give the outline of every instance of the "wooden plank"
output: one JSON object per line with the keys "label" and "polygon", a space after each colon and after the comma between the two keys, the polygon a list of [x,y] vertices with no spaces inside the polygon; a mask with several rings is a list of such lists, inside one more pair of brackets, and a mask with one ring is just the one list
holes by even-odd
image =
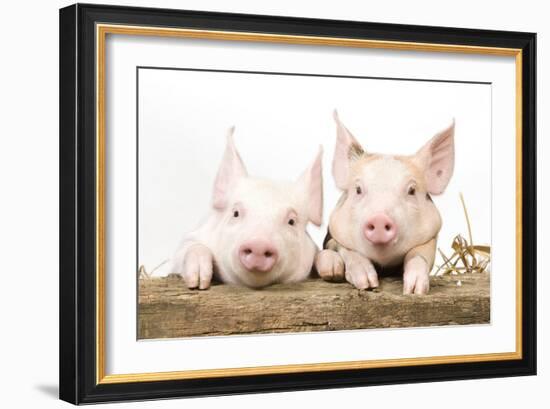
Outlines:
{"label": "wooden plank", "polygon": [[[188,290],[179,277],[141,279],[139,283],[139,308],[138,327],[140,339],[263,333],[276,333],[429,326],[475,324],[490,323],[490,292],[489,273],[456,276],[432,277],[430,294],[425,296],[402,295],[402,280],[394,277],[382,278],[379,292],[357,290],[347,283],[328,283],[321,280],[310,280],[302,283],[289,285],[276,285],[260,290],[256,290],[225,285],[214,285],[207,291]],[[462,286],[456,285],[460,278]]]}

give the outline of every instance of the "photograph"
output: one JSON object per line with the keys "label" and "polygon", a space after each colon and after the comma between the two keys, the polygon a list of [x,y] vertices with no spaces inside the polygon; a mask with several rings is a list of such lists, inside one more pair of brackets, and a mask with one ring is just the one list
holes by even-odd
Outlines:
{"label": "photograph", "polygon": [[72,406],[109,404],[108,408],[337,409],[347,404],[386,408],[456,409],[544,407],[550,382],[550,354],[544,354],[550,327],[546,254],[550,229],[550,137],[546,74],[550,61],[550,25],[544,2],[461,1],[454,4],[433,0],[383,2],[267,0],[87,0],[83,3],[33,0],[3,3],[1,84],[1,167],[2,335],[0,408],[58,409]]}
{"label": "photograph", "polygon": [[170,67],[138,67],[136,79],[138,231],[138,335],[140,339],[263,333],[324,331],[490,323],[491,167],[491,83],[441,81],[263,72],[201,70]]}
{"label": "photograph", "polygon": [[60,201],[60,398],[74,404],[348,387],[535,374],[536,342],[536,36],[533,32],[491,30],[218,12],[77,4],[60,9],[59,165]]}

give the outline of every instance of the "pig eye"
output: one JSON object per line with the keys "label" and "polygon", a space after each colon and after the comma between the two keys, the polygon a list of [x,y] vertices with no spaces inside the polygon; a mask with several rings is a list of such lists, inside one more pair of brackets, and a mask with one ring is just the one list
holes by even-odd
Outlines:
{"label": "pig eye", "polygon": [[290,209],[286,216],[286,223],[290,226],[295,226],[297,223],[297,215],[295,211],[291,210]]}
{"label": "pig eye", "polygon": [[362,190],[360,186],[356,186],[355,191],[356,189],[356,194],[359,195],[363,194],[362,193]]}
{"label": "pig eye", "polygon": [[416,187],[413,185],[408,188],[408,195],[413,196],[415,195],[416,191]]}
{"label": "pig eye", "polygon": [[234,210],[233,215],[233,217],[238,218],[239,216],[239,212],[238,210]]}

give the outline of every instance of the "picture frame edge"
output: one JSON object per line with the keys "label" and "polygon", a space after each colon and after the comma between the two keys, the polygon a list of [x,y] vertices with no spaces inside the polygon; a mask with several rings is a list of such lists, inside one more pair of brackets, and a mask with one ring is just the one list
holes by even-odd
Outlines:
{"label": "picture frame edge", "polygon": [[[402,37],[408,30],[427,30],[419,39],[430,35],[437,40],[438,33],[445,33],[441,39],[447,41],[461,34],[478,42],[484,35],[491,36],[489,43],[511,44],[522,49],[522,147],[522,234],[522,358],[517,360],[474,363],[465,363],[349,370],[241,377],[114,384],[101,384],[97,372],[95,283],[96,251],[95,165],[96,161],[95,124],[95,65],[88,62],[95,55],[93,29],[96,22],[119,18],[124,12],[147,17],[148,13],[166,13],[167,9],[77,4],[62,8],[59,13],[60,53],[60,129],[59,133],[60,201],[59,338],[59,399],[75,404],[112,401],[157,399],[161,398],[284,391],[496,377],[536,374],[536,90],[536,33],[399,25],[376,23],[350,22],[353,27],[364,29],[361,34],[377,29],[398,29]],[[246,19],[249,24],[268,21],[280,28],[286,21],[294,30],[302,21],[309,31],[322,31],[322,24],[334,25],[337,32],[344,21],[272,16],[169,10],[187,19],[198,18],[202,22],[210,16],[218,23],[225,18]]]}

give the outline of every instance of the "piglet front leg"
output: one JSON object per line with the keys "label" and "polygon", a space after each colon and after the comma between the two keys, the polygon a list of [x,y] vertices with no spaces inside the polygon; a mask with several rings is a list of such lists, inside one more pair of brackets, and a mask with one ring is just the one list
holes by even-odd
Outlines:
{"label": "piglet front leg", "polygon": [[434,263],[436,247],[436,240],[435,238],[420,246],[413,248],[406,256],[404,262],[403,289],[403,294],[415,294],[420,295],[427,294],[429,290],[429,275]]}
{"label": "piglet front leg", "polygon": [[193,289],[197,288],[203,290],[209,288],[212,280],[213,272],[213,256],[211,251],[205,246],[201,244],[193,244],[186,251],[183,262],[183,270],[181,274],[188,288]]}
{"label": "piglet front leg", "polygon": [[315,260],[315,266],[321,278],[326,281],[330,281],[339,282],[344,280],[344,273],[345,269],[344,262],[341,256],[335,251],[329,249],[325,249],[317,253]]}
{"label": "piglet front leg", "polygon": [[420,295],[427,294],[429,290],[429,270],[426,261],[420,256],[416,256],[409,260],[405,265],[403,280],[403,294],[416,294]]}
{"label": "piglet front leg", "polygon": [[346,280],[358,289],[362,289],[377,288],[379,285],[377,273],[373,263],[366,257],[357,252],[346,249],[340,249],[339,252],[341,255],[345,265],[345,276]]}
{"label": "piglet front leg", "polygon": [[326,281],[343,281],[345,279],[354,286],[359,289],[377,288],[379,284],[376,271],[374,266],[369,259],[356,252],[343,247],[332,238],[327,244],[327,249],[323,250],[317,254],[315,261],[316,268],[320,276]]}

